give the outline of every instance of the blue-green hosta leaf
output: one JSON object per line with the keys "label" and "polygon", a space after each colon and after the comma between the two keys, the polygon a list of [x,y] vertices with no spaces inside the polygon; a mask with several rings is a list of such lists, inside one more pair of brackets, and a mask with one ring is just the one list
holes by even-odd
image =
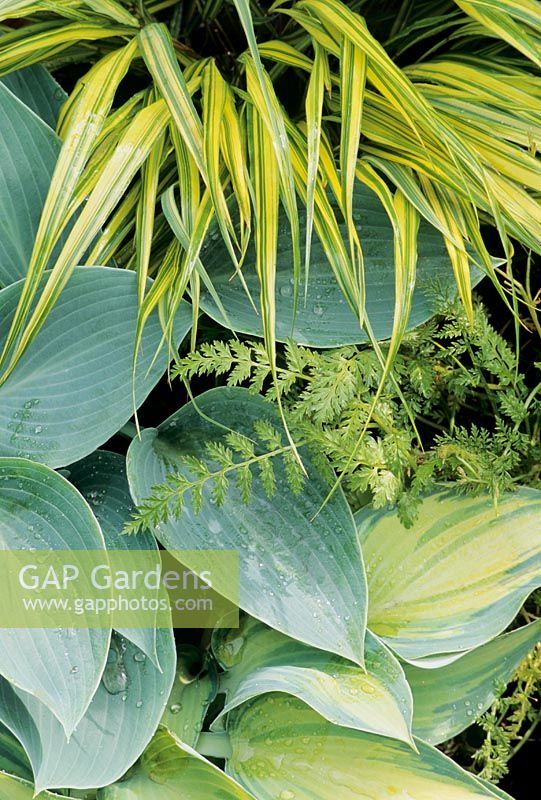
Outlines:
{"label": "blue-green hosta leaf", "polygon": [[498,796],[433,747],[417,740],[418,753],[405,743],[333,725],[297,699],[281,694],[267,695],[243,705],[229,716],[228,725],[233,754],[227,763],[227,772],[261,800],[366,800],[407,800],[479,800]]}
{"label": "blue-green hosta leaf", "polygon": [[[158,550],[155,538],[149,532],[142,532],[136,536],[127,536],[122,533],[125,525],[132,515],[134,508],[127,479],[125,458],[118,454],[106,451],[97,451],[69,467],[69,480],[79,491],[90,505],[101,527],[108,550],[149,550],[152,556]],[[138,628],[123,629],[119,628],[118,632],[135,644],[159,666],[158,655],[156,651],[156,629]],[[155,563],[152,557],[149,569]]]}
{"label": "blue-green hosta leaf", "polygon": [[56,127],[60,108],[67,98],[66,93],[47,70],[42,66],[38,64],[11,73],[0,78],[0,83],[7,87],[15,96],[43,120],[53,131]]}
{"label": "blue-green hosta leaf", "polygon": [[77,789],[101,787],[119,779],[140,755],[156,731],[173,682],[175,671],[175,652],[172,631],[161,628],[158,632],[158,642],[163,672],[159,671],[132,643],[122,638],[113,641],[110,657],[102,680],[88,710],[68,741],[61,726],[47,708],[35,698],[12,686],[5,680],[0,680],[0,718],[21,741],[29,757],[35,776],[36,791],[67,786]]}
{"label": "blue-green hosta leaf", "polygon": [[[0,631],[0,674],[17,686],[35,696],[53,712],[69,735],[84,714],[98,685],[106,661],[111,629],[8,628],[9,620],[2,619]],[[89,507],[77,490],[60,475],[46,466],[15,458],[0,458],[0,548],[4,550],[105,550],[104,540],[99,526]]]}
{"label": "blue-green hosta leaf", "polygon": [[458,734],[489,708],[501,687],[510,681],[521,662],[541,639],[541,619],[528,625],[501,636],[466,654],[450,665],[437,669],[423,669],[409,665],[405,666],[406,675],[414,696],[414,733],[432,744],[438,744]]}
{"label": "blue-green hosta leaf", "polygon": [[[240,606],[250,614],[292,637],[358,662],[363,659],[366,606],[366,588],[363,564],[349,508],[342,492],[338,490],[313,521],[329,490],[328,484],[313,465],[307,453],[302,452],[303,461],[310,476],[297,496],[289,486],[281,457],[275,458],[276,491],[272,499],[268,498],[254,469],[251,501],[245,506],[233,472],[228,491],[221,507],[214,502],[209,482],[205,485],[201,513],[195,513],[189,498],[179,519],[172,518],[154,531],[167,549],[238,550],[240,555]],[[199,396],[195,404],[186,405],[155,430],[147,430],[131,443],[127,459],[130,488],[137,505],[152,494],[153,487],[164,482],[169,472],[179,472],[190,475],[181,458],[192,455],[207,460],[207,443],[224,443],[228,430],[232,429],[255,441],[256,453],[268,452],[269,447],[258,442],[254,425],[266,421],[276,428],[286,448],[287,442],[276,408],[260,397],[238,388],[219,388]],[[224,575],[214,588],[229,597],[231,590],[231,575]],[[218,469],[213,461],[210,468]]]}
{"label": "blue-green hosta leaf", "polygon": [[220,682],[220,691],[226,692],[226,703],[221,716],[250,699],[269,692],[281,692],[291,694],[301,699],[328,720],[336,724],[411,742],[412,697],[402,669],[398,661],[378,639],[368,632],[365,642],[365,672],[358,666],[335,655],[309,647],[265,626],[252,618],[246,618],[240,629],[224,632],[215,631],[214,651],[218,660],[227,671]]}
{"label": "blue-green hosta leaf", "polygon": [[158,732],[143,758],[141,766],[125,780],[99,791],[98,800],[257,800],[230,777],[177,738],[172,733],[162,729]]}
{"label": "blue-green hosta leaf", "polygon": [[[84,457],[106,442],[133,414],[132,371],[137,312],[137,287],[135,273],[103,267],[82,267],[76,269],[40,331],[0,390],[0,454],[25,456],[54,467],[64,466]],[[163,346],[152,367],[153,360],[162,338],[162,330],[157,314],[153,314],[146,325],[138,358],[135,385],[136,405],[140,405],[166,369],[168,358],[167,348]],[[5,340],[22,286],[20,282],[0,291],[0,344]],[[191,326],[191,310],[183,303],[178,313],[175,338],[178,345]]]}
{"label": "blue-green hosta leaf", "polygon": [[0,81],[0,106],[2,110],[0,117],[0,191],[0,287],[14,283],[25,276],[33,246],[41,213],[60,147],[59,139],[51,128],[9,90],[6,84]]}
{"label": "blue-green hosta leaf", "polygon": [[[314,235],[311,248],[310,275],[307,290],[307,301],[298,304],[294,325],[292,329],[294,307],[293,266],[290,225],[283,211],[280,217],[276,282],[276,338],[282,342],[291,337],[298,343],[319,347],[330,347],[367,341],[368,337],[342,294],[318,237]],[[386,339],[392,335],[395,293],[394,236],[390,221],[376,193],[357,181],[354,196],[354,217],[362,244],[365,264],[366,296],[366,311],[377,339]],[[239,278],[225,248],[215,224],[210,230],[201,252],[201,259],[235,331],[262,336],[261,318],[250,303]],[[450,260],[441,234],[426,222],[422,222],[419,232],[416,288],[413,296],[409,330],[427,320],[437,311],[436,294],[452,288],[454,280]],[[253,299],[259,296],[259,286],[255,268],[255,251],[253,241],[247,251],[242,273]],[[206,289],[201,289],[201,308],[227,328],[227,322]],[[299,207],[300,239],[304,244],[306,237],[306,212],[304,207]],[[350,247],[345,222],[341,227],[346,249]],[[331,200],[337,218],[341,219],[336,203]],[[477,282],[482,274],[476,273],[472,279]]]}
{"label": "blue-green hosta leaf", "polygon": [[405,660],[418,659],[429,655],[465,651],[485,643],[504,630],[514,618],[528,594],[541,584],[541,491],[522,488],[499,498],[497,510],[489,496],[474,497],[460,494],[451,489],[437,492],[425,498],[414,526],[408,531],[401,525],[396,512],[362,509],[356,516],[361,544],[367,567],[370,598],[369,627]]}

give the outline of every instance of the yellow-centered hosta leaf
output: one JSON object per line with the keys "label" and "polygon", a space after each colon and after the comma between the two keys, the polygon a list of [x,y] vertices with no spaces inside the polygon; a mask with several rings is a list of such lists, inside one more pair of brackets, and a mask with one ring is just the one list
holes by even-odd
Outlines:
{"label": "yellow-centered hosta leaf", "polygon": [[433,747],[417,740],[418,753],[405,743],[334,725],[323,718],[299,700],[283,694],[270,694],[245,704],[231,713],[228,724],[232,753],[226,764],[227,772],[261,800],[388,800],[392,798],[412,800],[480,800],[484,798],[509,797],[498,790],[494,792]]}
{"label": "yellow-centered hosta leaf", "polygon": [[528,594],[541,584],[541,530],[539,524],[541,509],[541,491],[521,487],[517,492],[500,496],[496,508],[489,496],[474,497],[461,494],[450,489],[427,496],[422,503],[417,520],[410,530],[403,528],[395,511],[361,510],[356,516],[369,582],[369,627],[403,658],[413,660],[436,654],[466,651],[485,643],[505,629],[514,618]]}

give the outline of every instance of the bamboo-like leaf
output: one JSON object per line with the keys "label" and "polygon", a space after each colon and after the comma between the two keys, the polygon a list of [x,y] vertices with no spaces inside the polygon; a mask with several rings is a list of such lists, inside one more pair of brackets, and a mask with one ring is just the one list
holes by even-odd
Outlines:
{"label": "bamboo-like leaf", "polygon": [[[541,42],[539,38],[541,31],[541,17],[538,3],[533,0],[455,0],[456,4],[466,13],[478,21],[491,32],[513,46],[541,68]],[[534,30],[538,36],[532,35]],[[533,31],[529,32],[529,26]]]}
{"label": "bamboo-like leaf", "polygon": [[139,112],[122,137],[106,169],[101,175],[85,207],[71,231],[21,337],[2,376],[5,381],[25,349],[39,330],[51,308],[57,299],[73,270],[98,231],[127,189],[132,179],[147,157],[152,147],[162,134],[169,120],[169,114],[164,101],[159,101]]}
{"label": "bamboo-like leaf", "polygon": [[[87,161],[94,143],[103,126],[105,118],[110,109],[118,85],[126,73],[136,50],[135,41],[125,47],[107,56],[97,63],[88,75],[85,87],[80,94],[77,107],[77,114],[67,132],[51,181],[51,185],[46,199],[19,303],[11,328],[0,357],[0,368],[5,365],[14,343],[20,335],[36,293],[38,285],[59,237],[66,224],[73,193]],[[19,341],[14,364],[24,349]],[[94,231],[94,236],[99,226]]]}
{"label": "bamboo-like leaf", "polygon": [[109,26],[98,23],[75,22],[68,25],[59,24],[56,20],[24,26],[2,36],[0,50],[0,77],[16,69],[21,69],[50,57],[81,41],[87,40],[92,41],[118,36],[133,35],[133,29],[119,26]]}
{"label": "bamboo-like leaf", "polygon": [[[212,59],[207,65],[203,73],[203,145],[208,185],[217,220],[223,238],[233,262],[238,266],[238,259],[232,239],[235,238],[235,233],[225,198],[221,178],[221,143],[222,123],[229,89]],[[239,243],[235,243],[240,250]]]}
{"label": "bamboo-like leaf", "polygon": [[221,146],[223,157],[230,175],[240,216],[240,236],[242,256],[244,256],[250,235],[251,223],[251,190],[246,159],[246,133],[244,121],[237,113],[231,91],[226,83],[226,90],[221,132]]}
{"label": "bamboo-like leaf", "polygon": [[307,148],[307,159],[308,163],[306,185],[306,219],[305,272],[305,300],[308,284],[313,224],[316,183],[318,172],[321,135],[323,103],[325,88],[330,89],[330,76],[328,59],[325,51],[316,43],[313,67],[308,86],[306,98]]}
{"label": "bamboo-like leaf", "polygon": [[257,62],[246,56],[245,60],[248,94],[253,102],[259,118],[266,129],[274,151],[274,157],[279,179],[279,192],[289,220],[291,229],[292,245],[294,289],[294,306],[296,310],[300,281],[300,243],[299,222],[290,146],[287,134],[284,114],[277,99],[271,82],[266,72],[259,73]]}
{"label": "bamboo-like leaf", "polygon": [[163,24],[152,24],[143,28],[138,36],[140,49],[148,69],[161,95],[166,102],[175,125],[204,179],[207,179],[203,153],[203,131],[202,124],[192,100],[186,80],[178,63],[168,29]]}
{"label": "bamboo-like leaf", "polygon": [[342,204],[348,230],[352,266],[357,270],[359,286],[360,306],[358,312],[361,323],[365,312],[364,268],[362,251],[353,217],[353,196],[356,166],[359,153],[359,146],[361,133],[362,113],[367,71],[367,60],[365,52],[354,44],[348,37],[343,35],[341,45],[340,74],[341,90],[341,122],[340,157]]}
{"label": "bamboo-like leaf", "polygon": [[148,159],[143,163],[141,187],[136,215],[136,235],[135,239],[136,255],[136,271],[138,279],[138,290],[139,304],[143,301],[147,283],[155,219],[155,214],[160,173],[163,157],[165,138],[164,132],[152,146]]}
{"label": "bamboo-like leaf", "polygon": [[460,213],[454,198],[443,189],[439,191],[433,184],[426,180],[422,180],[423,189],[436,216],[441,220],[441,224],[450,230],[453,238],[445,238],[445,243],[448,251],[460,297],[470,323],[473,323],[473,307],[471,278],[469,266],[469,260],[464,240],[457,219],[460,220]]}
{"label": "bamboo-like leaf", "polygon": [[249,132],[250,152],[250,163],[253,183],[256,226],[255,235],[256,257],[256,269],[260,286],[260,305],[262,316],[263,333],[273,375],[276,378],[276,333],[275,328],[276,310],[275,303],[279,201],[279,182],[277,174],[277,163],[271,138],[265,125],[261,119],[258,110],[254,108],[249,113],[251,128]]}

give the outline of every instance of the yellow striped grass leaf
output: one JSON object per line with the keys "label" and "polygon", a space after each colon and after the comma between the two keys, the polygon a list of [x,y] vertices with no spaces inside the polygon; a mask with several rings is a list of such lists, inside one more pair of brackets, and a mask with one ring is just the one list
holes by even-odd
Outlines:
{"label": "yellow striped grass leaf", "polygon": [[186,80],[178,63],[170,34],[164,24],[152,24],[144,27],[138,35],[140,49],[148,69],[161,95],[167,104],[173,121],[205,181],[207,178],[203,152],[203,133],[202,124],[193,102]]}
{"label": "yellow striped grass leaf", "polygon": [[[281,108],[268,75],[264,70],[260,72],[257,61],[245,54],[244,59],[247,81],[247,90],[254,107],[253,117],[261,122],[271,143],[271,149],[266,148],[270,155],[272,150],[274,154],[273,159],[278,176],[277,187],[290,224],[291,233],[294,288],[293,297],[294,308],[296,312],[299,291],[301,267],[299,222],[290,145],[286,130],[285,113]],[[266,313],[262,306],[262,316]],[[263,219],[259,216],[259,225]],[[268,179],[272,177],[269,172]]]}
{"label": "yellow striped grass leaf", "polygon": [[365,312],[365,283],[362,244],[359,240],[353,217],[353,196],[361,133],[362,113],[367,71],[367,59],[365,51],[358,47],[347,36],[342,36],[341,45],[340,70],[341,124],[340,143],[340,158],[342,205],[347,226],[352,265],[358,276],[360,303],[358,314],[362,324]]}
{"label": "yellow striped grass leaf", "polygon": [[455,0],[458,6],[466,13],[479,22],[497,37],[502,39],[518,50],[541,68],[541,17],[538,4],[535,0]]}
{"label": "yellow striped grass leaf", "polygon": [[[4,381],[12,371],[21,355],[37,333],[57,299],[78,261],[83,255],[105,221],[123,196],[131,181],[148,156],[154,143],[159,139],[169,121],[169,114],[164,101],[158,101],[139,112],[127,128],[106,168],[102,173],[82,212],[73,227],[51,272],[34,309],[14,350],[2,377]],[[30,302],[24,297],[27,307]]]}
{"label": "yellow striped grass leaf", "polygon": [[538,522],[541,509],[541,492],[525,488],[499,497],[496,509],[490,497],[462,495],[451,488],[427,496],[420,507],[418,519],[410,531],[403,528],[395,511],[374,511],[364,508],[356,515],[361,545],[366,562],[369,585],[369,625],[394,651],[407,660],[437,654],[466,651],[483,644],[505,629],[515,616],[528,594],[541,584],[541,535]]}
{"label": "yellow striped grass leaf", "polygon": [[[276,157],[284,205],[290,222],[293,245],[293,266],[295,278],[295,295],[297,295],[300,278],[300,248],[299,227],[293,171],[287,134],[285,128],[284,115],[278,101],[272,84],[262,64],[254,29],[249,0],[234,0],[247,40],[252,59],[245,58],[248,82],[248,91],[268,129]],[[257,83],[259,91],[255,91]]]}
{"label": "yellow striped grass leaf", "polygon": [[[15,341],[20,335],[35,297],[38,285],[58,239],[68,221],[68,215],[72,198],[95,141],[101,130],[114,98],[118,85],[126,73],[136,50],[136,44],[132,42],[124,48],[108,55],[99,61],[88,74],[86,84],[77,101],[77,113],[68,129],[59,155],[43,210],[18,307],[0,357],[0,368],[5,365]],[[24,351],[19,342],[17,350],[18,356]],[[109,186],[104,194],[109,195]]]}
{"label": "yellow striped grass leaf", "polygon": [[118,36],[133,35],[133,29],[125,27],[104,25],[100,23],[75,22],[71,24],[65,25],[56,20],[24,26],[2,36],[0,46],[0,77],[16,69],[18,70],[49,58],[79,42],[87,40],[92,41]]}
{"label": "yellow striped grass leaf", "polygon": [[327,54],[316,42],[314,46],[315,56],[307,90],[305,105],[306,113],[307,147],[306,208],[305,270],[305,301],[307,296],[313,227],[313,223],[316,183],[318,174],[322,121],[323,103],[325,89],[330,90],[330,74]]}
{"label": "yellow striped grass leaf", "polygon": [[149,156],[142,165],[141,188],[136,214],[136,234],[135,238],[136,258],[136,270],[138,281],[138,291],[139,303],[142,303],[146,289],[151,253],[160,171],[164,155],[165,131],[151,147]]}

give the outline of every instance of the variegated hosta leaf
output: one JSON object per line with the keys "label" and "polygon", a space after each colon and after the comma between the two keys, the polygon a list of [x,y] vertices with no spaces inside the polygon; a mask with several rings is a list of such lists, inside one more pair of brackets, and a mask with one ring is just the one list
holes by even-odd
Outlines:
{"label": "variegated hosta leaf", "polygon": [[214,651],[218,660],[227,671],[220,680],[220,691],[226,692],[226,702],[220,718],[249,699],[271,692],[288,693],[301,699],[328,720],[336,724],[411,742],[412,699],[410,690],[401,667],[397,660],[377,638],[368,632],[365,644],[365,672],[356,665],[337,656],[305,645],[271,629],[254,619],[245,617],[241,628],[223,633],[215,631]]}
{"label": "variegated hosta leaf", "polygon": [[282,694],[264,696],[245,704],[231,714],[227,723],[233,753],[227,763],[227,772],[261,800],[361,800],[387,800],[391,798],[415,800],[480,800],[498,796],[433,747],[417,740],[418,752],[401,742],[334,725],[324,719],[299,700]]}
{"label": "variegated hosta leaf", "polygon": [[[219,575],[216,564],[212,587],[255,617],[290,636],[360,663],[363,659],[366,605],[364,568],[349,507],[340,489],[322,509],[330,485],[304,450],[301,457],[309,475],[298,494],[291,487],[291,473],[296,464],[274,405],[242,388],[220,388],[206,392],[167,419],[155,430],[147,430],[131,443],[127,459],[128,477],[135,502],[151,509],[146,519],[163,545],[171,550],[234,550],[240,555],[240,593],[237,597],[230,569]],[[235,461],[245,462],[245,469],[227,468],[218,485],[213,478],[204,480],[182,495],[179,484],[197,482],[202,461],[219,479],[222,471],[220,447],[230,447],[232,431],[237,448],[248,448],[249,458],[235,454]],[[260,425],[270,426],[272,444],[256,433]],[[169,477],[170,484],[154,500],[144,504]],[[201,511],[195,512],[192,501],[200,497]],[[261,468],[273,486],[261,481]],[[200,566],[191,564],[187,555],[186,566],[197,570]],[[270,461],[264,456],[270,452],[276,453]],[[266,493],[274,486],[272,500]],[[247,483],[250,500],[245,503]]]}
{"label": "variegated hosta leaf", "polygon": [[[108,550],[149,550],[149,570],[155,563],[154,555],[157,551],[157,542],[150,532],[142,532],[136,537],[123,536],[123,530],[134,510],[126,474],[125,458],[116,453],[98,450],[77,463],[71,465],[65,472],[70,481],[88,502],[100,525]],[[151,659],[159,669],[159,655],[156,649],[156,629],[138,628],[122,629],[118,627],[118,632],[131,641]]]}
{"label": "variegated hosta leaf", "polygon": [[360,540],[367,567],[370,600],[369,611],[369,627],[404,659],[418,659],[428,655],[465,651],[483,644],[505,629],[517,613],[528,594],[541,584],[541,530],[539,523],[541,508],[541,491],[521,488],[498,499],[497,509],[489,496],[471,497],[449,489],[427,496],[422,503],[417,521],[409,531],[402,526],[395,511],[374,511],[363,508],[356,516]]}
{"label": "variegated hosta leaf", "polygon": [[203,722],[209,707],[216,694],[216,683],[209,674],[193,678],[192,672],[194,659],[200,660],[200,653],[190,646],[184,646],[180,645],[178,649],[178,668],[165,711],[161,720],[161,725],[188,747],[195,747],[203,726]]}
{"label": "variegated hosta leaf", "polygon": [[[71,734],[88,707],[99,683],[109,648],[110,628],[69,630],[64,628],[9,628],[9,620],[3,618],[0,630],[0,674],[45,707],[49,716],[55,715],[55,722],[62,733]],[[105,550],[104,539],[95,517],[79,492],[60,475],[44,465],[17,458],[0,458],[0,550]]]}
{"label": "variegated hosta leaf", "polygon": [[0,798],[7,800],[61,800],[66,796],[48,792],[43,792],[38,795],[35,795],[34,786],[31,782],[9,774],[4,772],[0,772]]}
{"label": "variegated hosta leaf", "polygon": [[36,791],[46,788],[68,787],[82,789],[107,785],[119,779],[141,754],[158,727],[174,679],[176,659],[173,636],[171,630],[159,629],[158,634],[158,648],[160,653],[162,671],[158,670],[137,647],[122,638],[114,638],[103,677],[87,711],[68,741],[60,724],[47,708],[35,698],[0,679],[0,718],[23,744],[31,762],[35,777]]}
{"label": "variegated hosta leaf", "polygon": [[170,800],[255,800],[252,795],[230,777],[166,730],[160,730],[145,753],[140,767],[125,780],[104,789],[98,795],[99,800]]}
{"label": "variegated hosta leaf", "polygon": [[423,669],[409,665],[405,666],[406,676],[413,692],[414,704],[413,726],[415,734],[426,741],[437,744],[457,735],[489,708],[501,687],[510,681],[521,662],[541,639],[541,619],[497,638],[463,656],[452,664],[436,669]]}

